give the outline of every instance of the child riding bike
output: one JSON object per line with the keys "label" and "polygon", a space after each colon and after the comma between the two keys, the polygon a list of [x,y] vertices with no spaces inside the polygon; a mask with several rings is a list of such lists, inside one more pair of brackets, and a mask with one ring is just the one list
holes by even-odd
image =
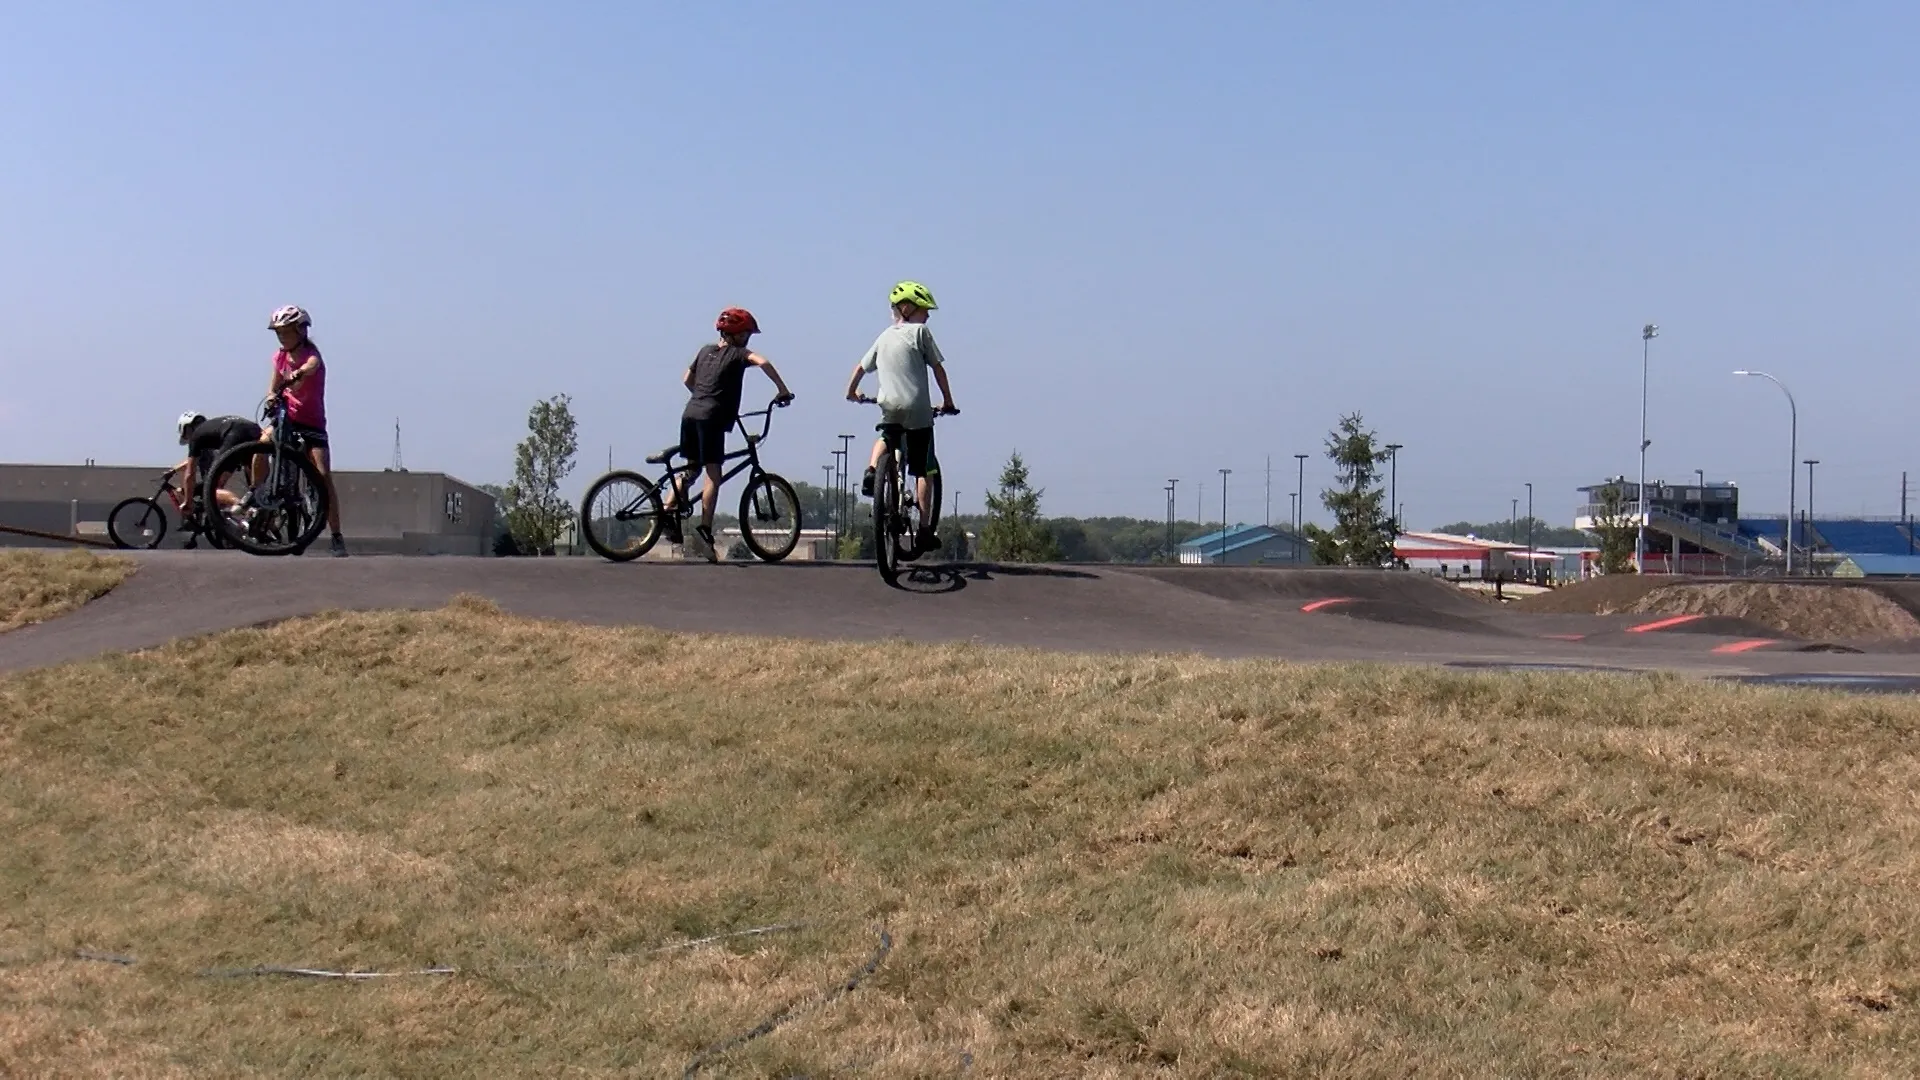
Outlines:
{"label": "child riding bike", "polygon": [[704,470],[700,524],[695,529],[706,546],[708,562],[718,561],[712,531],[725,451],[725,436],[738,420],[745,371],[748,366],[760,367],[775,384],[778,392],[773,404],[784,407],[794,396],[768,358],[747,349],[747,341],[760,329],[752,313],[734,306],[721,312],[714,325],[722,337],[718,343],[702,346],[681,379],[691,395],[682,415],[680,449],[688,467],[676,473],[662,505],[666,511],[666,539],[673,544],[684,544],[678,517],[671,514],[686,495],[684,482],[697,471]]}
{"label": "child riding bike", "polygon": [[[930,369],[943,397],[939,413],[957,414],[941,353],[926,322],[930,312],[938,307],[932,294],[922,283],[902,280],[889,293],[894,322],[882,332],[853,371],[846,393],[849,401],[879,403],[883,424],[901,427],[903,448],[909,472],[916,478],[916,497],[923,525],[915,539],[915,555],[939,548],[936,532],[939,508],[932,505],[931,479],[940,475],[933,434],[934,415],[927,375]],[[877,466],[885,445],[885,438],[876,439],[862,480],[861,495],[872,497]],[[864,374],[878,373],[878,398],[866,398],[858,392]]]}

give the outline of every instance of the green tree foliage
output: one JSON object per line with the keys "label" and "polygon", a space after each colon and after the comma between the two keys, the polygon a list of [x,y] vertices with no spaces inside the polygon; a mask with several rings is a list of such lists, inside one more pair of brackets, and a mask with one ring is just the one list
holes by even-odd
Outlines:
{"label": "green tree foliage", "polygon": [[937,528],[937,533],[941,543],[940,553],[942,558],[951,561],[966,561],[972,557],[966,529],[957,521],[950,518],[942,518]]}
{"label": "green tree foliage", "polygon": [[1039,510],[1042,491],[1031,488],[1028,470],[1017,450],[1011,456],[1000,476],[998,490],[987,495],[988,519],[979,536],[979,547],[983,558],[1007,562],[1044,562],[1061,558],[1053,535],[1041,520]]}
{"label": "green tree foliage", "polygon": [[1593,492],[1596,507],[1595,522],[1600,551],[1599,567],[1602,574],[1630,573],[1635,571],[1633,560],[1639,526],[1634,518],[1637,508],[1627,500],[1623,483],[1617,480]]}
{"label": "green tree foliage", "polygon": [[528,415],[529,436],[517,445],[514,480],[505,490],[506,519],[516,546],[524,552],[553,555],[555,543],[573,518],[574,509],[561,493],[561,483],[575,467],[574,457],[578,449],[577,426],[566,394],[535,403]]}
{"label": "green tree foliage", "polygon": [[1322,491],[1322,504],[1334,515],[1335,524],[1331,531],[1310,523],[1303,531],[1312,546],[1315,560],[1324,564],[1372,567],[1384,566],[1392,560],[1395,534],[1394,523],[1384,507],[1386,492],[1379,484],[1385,453],[1374,432],[1366,429],[1360,413],[1343,416],[1327,440],[1327,457],[1335,463],[1336,487]]}

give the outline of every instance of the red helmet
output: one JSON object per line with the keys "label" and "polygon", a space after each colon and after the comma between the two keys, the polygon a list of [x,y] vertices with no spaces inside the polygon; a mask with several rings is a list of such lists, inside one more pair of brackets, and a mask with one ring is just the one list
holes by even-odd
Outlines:
{"label": "red helmet", "polygon": [[758,333],[760,329],[753,315],[743,308],[733,307],[721,312],[716,322],[716,329],[722,333],[732,335],[750,333]]}

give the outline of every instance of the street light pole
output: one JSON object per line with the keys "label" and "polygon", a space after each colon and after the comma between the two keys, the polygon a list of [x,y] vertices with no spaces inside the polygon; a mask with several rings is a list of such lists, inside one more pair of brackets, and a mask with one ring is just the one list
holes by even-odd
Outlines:
{"label": "street light pole", "polygon": [[1167,527],[1165,549],[1169,561],[1174,561],[1176,557],[1173,538],[1174,532],[1178,478],[1170,478],[1167,482],[1165,490],[1167,498]]}
{"label": "street light pole", "polygon": [[1819,463],[1818,459],[1804,459],[1802,463],[1807,466],[1809,479],[1808,500],[1802,534],[1809,548],[1809,556],[1810,560],[1813,551],[1814,487],[1814,467]]}
{"label": "street light pole", "polygon": [[1778,378],[1764,372],[1741,369],[1734,372],[1736,376],[1762,377],[1772,382],[1783,391],[1789,401],[1790,415],[1789,503],[1786,526],[1786,574],[1792,576],[1794,563],[1793,556],[1794,549],[1792,524],[1795,511],[1797,462],[1797,405],[1787,387]]}
{"label": "street light pole", "polygon": [[1400,532],[1400,524],[1398,512],[1397,487],[1397,451],[1403,448],[1404,444],[1392,443],[1385,446],[1390,460],[1390,493],[1388,510],[1391,518],[1394,536],[1398,536]]}
{"label": "street light pole", "polygon": [[1271,456],[1267,455],[1265,466],[1265,499],[1264,524],[1270,528],[1271,524],[1272,487]]}
{"label": "street light pole", "polygon": [[1646,493],[1646,452],[1651,443],[1647,436],[1648,382],[1650,342],[1658,333],[1657,325],[1648,322],[1643,328],[1643,382],[1640,449],[1639,454],[1639,489],[1638,529],[1636,539],[1636,572],[1644,573],[1648,508]]}
{"label": "street light pole", "polygon": [[1305,501],[1304,486],[1304,463],[1309,455],[1304,453],[1296,453],[1294,456],[1298,463],[1298,471],[1296,488],[1298,496],[1294,526],[1297,535],[1302,528],[1304,521],[1304,505]]}
{"label": "street light pole", "polygon": [[853,504],[850,485],[850,445],[856,436],[849,434],[842,434],[837,437],[842,441],[842,447],[836,499],[836,515],[839,538],[836,542],[835,559],[839,557],[838,545],[850,534]]}
{"label": "street light pole", "polygon": [[1227,479],[1232,470],[1227,468],[1221,468],[1219,471],[1222,477],[1221,491],[1222,503],[1222,526],[1220,563],[1225,566],[1227,549],[1227,494]]}
{"label": "street light pole", "polygon": [[1533,484],[1529,481],[1525,485],[1527,492],[1528,526],[1528,553],[1530,557],[1534,554],[1534,519],[1533,496]]}

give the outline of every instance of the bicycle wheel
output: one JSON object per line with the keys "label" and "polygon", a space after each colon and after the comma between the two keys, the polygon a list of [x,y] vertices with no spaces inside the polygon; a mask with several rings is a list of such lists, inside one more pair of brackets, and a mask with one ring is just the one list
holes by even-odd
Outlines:
{"label": "bicycle wheel", "polygon": [[210,524],[227,544],[255,555],[276,556],[303,553],[325,527],[328,505],[326,486],[316,466],[305,456],[266,442],[237,445],[219,457],[208,471],[202,506],[218,507],[217,492],[224,490],[236,496],[236,512],[213,512]]}
{"label": "bicycle wheel", "polygon": [[768,563],[778,562],[791,553],[797,545],[802,526],[798,496],[789,482],[782,477],[769,473],[761,473],[752,478],[741,495],[739,511],[743,542],[756,557]]}
{"label": "bicycle wheel", "polygon": [[618,470],[603,475],[590,486],[582,502],[580,516],[587,545],[596,553],[611,561],[630,561],[648,553],[662,534],[662,506],[656,485],[633,471]]}
{"label": "bicycle wheel", "polygon": [[898,580],[899,562],[896,538],[899,522],[898,476],[892,451],[883,451],[876,469],[873,512],[874,552],[877,567],[883,579],[891,586]]}
{"label": "bicycle wheel", "polygon": [[113,507],[107,521],[108,534],[116,546],[125,549],[152,549],[159,545],[168,528],[165,512],[158,502],[151,498],[134,497],[124,500]]}

